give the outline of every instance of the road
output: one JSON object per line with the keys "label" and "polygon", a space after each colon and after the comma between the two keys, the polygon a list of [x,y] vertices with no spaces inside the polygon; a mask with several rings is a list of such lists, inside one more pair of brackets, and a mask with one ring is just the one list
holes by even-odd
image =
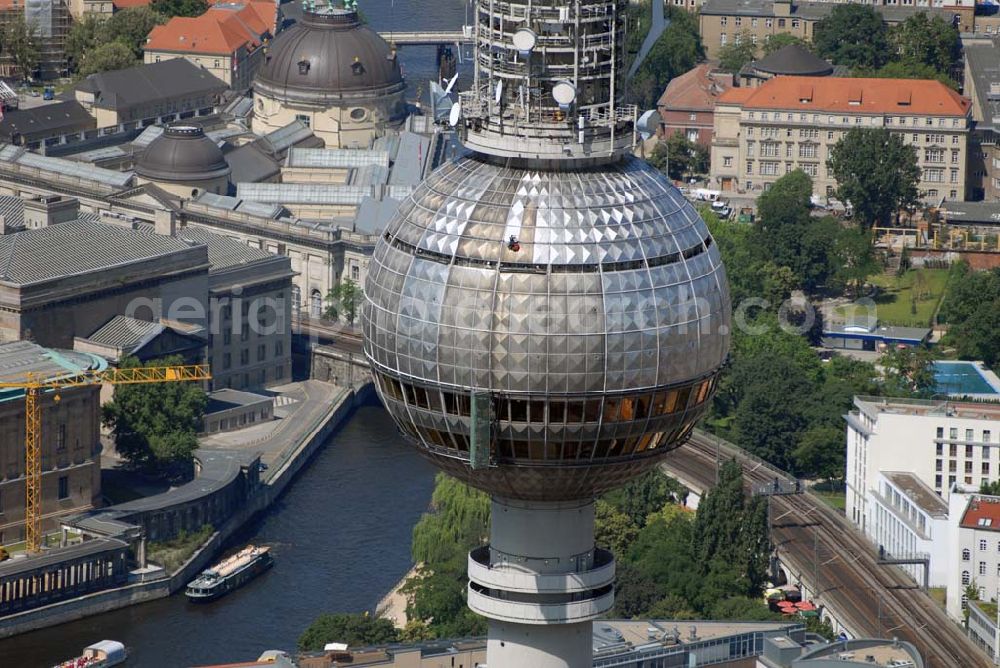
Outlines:
{"label": "road", "polygon": [[[869,636],[894,637],[913,643],[923,655],[927,668],[992,668],[992,661],[968,639],[962,629],[899,568],[877,564],[875,548],[845,518],[812,494],[771,496],[772,539],[780,559],[813,583],[817,601],[834,609],[847,625]],[[716,444],[714,438],[697,433],[690,441],[667,456],[665,468],[706,489],[712,488],[716,479]],[[723,443],[720,450],[722,458],[735,456],[742,462],[747,485],[770,484],[776,476],[785,475]]]}

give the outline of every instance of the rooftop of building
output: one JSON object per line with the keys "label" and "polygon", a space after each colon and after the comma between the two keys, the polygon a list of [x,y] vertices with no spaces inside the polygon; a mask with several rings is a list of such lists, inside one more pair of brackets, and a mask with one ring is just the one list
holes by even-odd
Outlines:
{"label": "rooftop of building", "polygon": [[751,63],[750,67],[755,70],[775,75],[804,76],[826,76],[833,73],[834,68],[830,63],[817,56],[807,49],[797,44],[791,44]]}
{"label": "rooftop of building", "polygon": [[9,140],[16,135],[27,135],[43,133],[70,132],[96,127],[96,121],[84,107],[75,100],[57,102],[28,109],[18,109],[5,112],[0,120],[0,139]]}
{"label": "rooftop of building", "polygon": [[671,80],[658,101],[657,105],[662,110],[680,110],[684,111],[703,110],[712,110],[719,96],[734,86],[733,74],[717,71],[712,63],[701,63],[691,70]]}
{"label": "rooftop of building", "polygon": [[917,344],[926,341],[933,331],[927,327],[911,327],[888,325],[879,325],[875,318],[867,321],[863,320],[846,323],[829,323],[823,325],[823,335],[828,336],[852,336],[860,338],[873,338],[879,340],[899,342],[903,341]]}
{"label": "rooftop of building", "polygon": [[855,407],[875,419],[880,414],[906,415],[918,417],[943,417],[995,421],[1000,420],[1000,403],[983,401],[979,402],[968,401],[912,399],[866,396],[856,396],[854,400]]}
{"label": "rooftop of building", "polygon": [[204,69],[183,58],[173,58],[156,63],[145,64],[125,69],[103,72],[90,75],[76,86],[76,91],[93,95],[95,107],[120,110],[139,105],[154,105],[158,102],[223,93],[228,88],[226,84]]}
{"label": "rooftop of building", "polygon": [[886,639],[855,639],[833,642],[808,648],[790,665],[794,668],[806,668],[814,663],[823,666],[827,666],[835,662],[837,667],[865,666],[871,668],[886,668],[897,667],[924,668],[924,662],[918,650],[910,643]]}
{"label": "rooftop of building", "polygon": [[979,128],[996,128],[1000,123],[1000,61],[997,57],[997,44],[988,45],[970,45],[963,48],[967,67],[977,99],[979,110],[983,117],[977,120]]}
{"label": "rooftop of building", "polygon": [[198,17],[173,17],[167,23],[154,27],[148,35],[144,49],[148,51],[160,51],[228,56],[243,48],[252,51],[261,45],[267,37],[274,32],[278,16],[278,7],[276,3],[257,0],[250,0],[246,2],[222,3],[215,4]]}
{"label": "rooftop of building", "polygon": [[[781,0],[705,0],[700,10],[700,14],[730,16],[771,17],[811,20],[821,20],[830,14],[838,3],[830,2],[790,2],[789,12],[785,14],[776,13],[774,7]],[[952,14],[942,8],[906,6],[902,7],[896,6],[879,5],[874,7],[888,23],[900,22],[913,15],[922,12],[931,15],[940,15],[950,21]]]}
{"label": "rooftop of building", "polygon": [[238,240],[195,226],[187,226],[177,231],[176,237],[196,245],[203,245],[207,246],[209,262],[212,266],[212,271],[231,268],[260,262],[280,260],[284,258],[258,248],[254,248]]}
{"label": "rooftop of building", "polygon": [[0,144],[0,166],[22,168],[31,172],[35,170],[73,179],[92,182],[107,187],[119,189],[127,187],[133,180],[133,172],[124,172],[96,167],[92,165],[72,160],[37,154],[23,147],[10,144]]}
{"label": "rooftop of building", "polygon": [[[80,352],[48,349],[28,341],[16,341],[0,344],[0,381],[13,382],[26,379],[30,373],[34,379],[52,380],[77,375],[88,370],[101,370],[106,368],[106,362],[98,356]],[[4,394],[15,393],[19,395],[24,393],[20,390],[6,390]]]}
{"label": "rooftop of building", "polygon": [[912,503],[930,516],[936,518],[947,518],[948,512],[948,504],[932,489],[917,476],[911,472],[889,471],[882,471],[881,474],[893,484],[897,489],[901,490]]}
{"label": "rooftop of building", "polygon": [[105,271],[112,267],[127,265],[189,249],[191,245],[185,241],[147,231],[83,220],[77,220],[0,236],[0,282],[18,285],[40,283],[69,276]]}
{"label": "rooftop of building", "polygon": [[967,116],[971,108],[971,101],[939,81],[933,80],[824,77],[791,77],[777,76],[752,89],[732,89],[719,98],[719,103],[737,103],[745,109],[836,112],[854,114],[880,114],[950,116]]}
{"label": "rooftop of building", "polygon": [[208,403],[205,410],[206,415],[242,406],[250,406],[274,401],[271,396],[249,392],[225,388],[208,393]]}
{"label": "rooftop of building", "polygon": [[189,183],[202,180],[228,177],[231,170],[217,142],[206,136],[201,127],[195,125],[175,124],[167,128],[144,149],[135,162],[135,171],[137,175],[153,180],[180,183]]}
{"label": "rooftop of building", "polygon": [[974,495],[969,501],[959,523],[962,528],[993,531],[1000,531],[1000,496]]}
{"label": "rooftop of building", "polygon": [[[942,210],[945,220],[952,224],[1000,225],[1000,202],[992,201],[963,201],[946,201],[942,205]],[[1000,105],[1000,99],[997,104]]]}
{"label": "rooftop of building", "polygon": [[88,336],[83,337],[86,341],[101,347],[121,351],[124,355],[128,355],[142,348],[166,330],[171,330],[183,335],[194,335],[202,332],[203,328],[192,324],[169,320],[162,320],[155,322],[138,319],[124,315],[116,315]]}

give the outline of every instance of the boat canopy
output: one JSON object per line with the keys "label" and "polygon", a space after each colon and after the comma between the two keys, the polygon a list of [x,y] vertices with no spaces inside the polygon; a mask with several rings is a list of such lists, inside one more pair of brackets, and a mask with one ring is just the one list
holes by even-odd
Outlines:
{"label": "boat canopy", "polygon": [[120,659],[124,660],[126,656],[125,646],[120,642],[112,640],[102,640],[85,648],[86,653],[102,653],[108,659]]}

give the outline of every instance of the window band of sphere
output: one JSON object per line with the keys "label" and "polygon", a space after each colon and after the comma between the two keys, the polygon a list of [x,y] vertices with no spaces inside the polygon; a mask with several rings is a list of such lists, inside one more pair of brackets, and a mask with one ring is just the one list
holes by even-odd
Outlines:
{"label": "window band of sphere", "polygon": [[[502,460],[557,462],[615,458],[641,454],[667,444],[674,446],[687,439],[697,419],[704,411],[717,383],[717,375],[681,386],[650,392],[589,398],[560,397],[524,398],[493,394],[493,457]],[[424,447],[447,456],[468,458],[471,402],[469,394],[451,392],[402,382],[377,370],[373,375],[385,402],[397,404],[390,413],[408,414],[410,419],[398,421],[405,434]]]}

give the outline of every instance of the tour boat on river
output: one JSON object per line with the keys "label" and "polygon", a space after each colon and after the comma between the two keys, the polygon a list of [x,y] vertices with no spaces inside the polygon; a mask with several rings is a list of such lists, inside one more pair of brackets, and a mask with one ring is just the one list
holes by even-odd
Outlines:
{"label": "tour boat on river", "polygon": [[265,571],[274,564],[268,548],[251,545],[204,571],[186,587],[185,595],[192,601],[203,602],[214,600],[236,589]]}

